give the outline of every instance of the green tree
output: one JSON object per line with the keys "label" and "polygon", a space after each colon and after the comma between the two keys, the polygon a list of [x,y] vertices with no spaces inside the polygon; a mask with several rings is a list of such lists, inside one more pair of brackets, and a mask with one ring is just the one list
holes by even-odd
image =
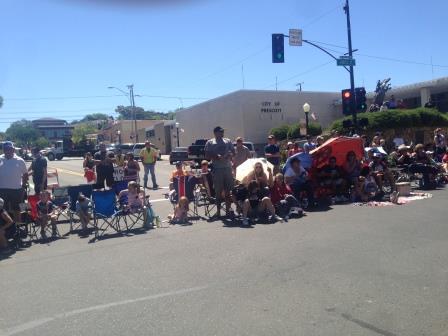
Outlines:
{"label": "green tree", "polygon": [[18,143],[19,145],[30,144],[34,143],[41,135],[39,131],[33,127],[31,121],[23,119],[12,123],[5,133],[7,138]]}
{"label": "green tree", "polygon": [[80,120],[80,122],[84,122],[100,120],[107,120],[110,118],[107,114],[101,113],[93,113],[85,116]]}
{"label": "green tree", "polygon": [[270,130],[270,134],[273,134],[276,138],[279,141],[287,139],[288,134],[289,130],[289,126],[287,125],[281,125],[281,126],[274,128]]}
{"label": "green tree", "polygon": [[39,137],[34,143],[34,145],[42,149],[43,148],[48,147],[50,144],[49,140],[47,138],[43,137]]}
{"label": "green tree", "polygon": [[95,133],[97,132],[97,128],[93,125],[88,123],[81,123],[76,125],[75,124],[72,135],[72,140],[75,144],[79,144],[82,141],[86,140],[86,135],[89,134]]}
{"label": "green tree", "polygon": [[134,110],[136,119],[141,120],[172,120],[175,116],[175,112],[171,112],[165,113],[153,111],[146,111],[140,107],[136,107],[132,108],[131,106],[126,106],[119,105],[115,110],[119,115],[118,119],[123,120],[134,120]]}

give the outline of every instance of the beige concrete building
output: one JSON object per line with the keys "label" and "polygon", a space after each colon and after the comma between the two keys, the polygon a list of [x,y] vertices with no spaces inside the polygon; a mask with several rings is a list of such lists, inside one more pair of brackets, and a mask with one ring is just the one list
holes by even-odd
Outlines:
{"label": "beige concrete building", "polygon": [[[119,120],[115,121],[111,121],[104,127],[100,133],[100,140],[109,143],[131,143],[135,142],[134,135],[134,125],[135,125],[133,120]],[[145,136],[144,129],[151,126],[161,122],[160,120],[137,120],[137,130],[143,129],[143,133],[138,133],[138,142],[144,142],[146,137]]]}
{"label": "beige concrete building", "polygon": [[270,128],[282,125],[298,123],[306,118],[302,106],[307,102],[311,107],[310,114],[314,113],[317,117],[318,121],[323,127],[327,126],[335,119],[342,117],[340,102],[340,92],[308,92],[286,91],[241,90],[210,100],[177,112],[176,118],[180,128],[184,132],[180,132],[180,146],[188,146],[197,139],[213,137],[212,129],[218,125],[223,127],[227,130],[225,136],[233,139],[238,136],[243,136],[247,141],[251,141],[257,144],[264,144]]}
{"label": "beige concrete building", "polygon": [[173,148],[177,146],[177,137],[176,120],[170,120],[160,121],[159,119],[158,123],[139,131],[139,133],[144,134],[146,139],[150,140],[161,152],[161,154],[169,154]]}

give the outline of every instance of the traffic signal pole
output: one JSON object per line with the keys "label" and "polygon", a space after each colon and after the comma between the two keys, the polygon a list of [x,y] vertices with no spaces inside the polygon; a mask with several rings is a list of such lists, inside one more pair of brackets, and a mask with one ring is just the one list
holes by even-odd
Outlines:
{"label": "traffic signal pole", "polygon": [[[351,97],[352,97],[350,106],[351,110],[353,125],[356,133],[358,128],[357,118],[357,114],[355,102],[355,93],[354,72],[354,68],[352,64],[349,66],[350,80],[350,85]],[[346,1],[344,8],[347,20],[347,25],[348,47],[348,53],[351,60],[353,58],[353,54],[351,34],[350,10],[349,5],[349,0]]]}

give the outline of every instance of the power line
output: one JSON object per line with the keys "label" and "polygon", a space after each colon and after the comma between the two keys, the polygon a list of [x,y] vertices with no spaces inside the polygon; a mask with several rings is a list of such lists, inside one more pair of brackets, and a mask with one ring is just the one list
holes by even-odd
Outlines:
{"label": "power line", "polygon": [[287,82],[291,80],[309,73],[319,69],[333,62],[334,61],[329,61],[324,63],[323,63],[298,74],[292,76],[286,79],[279,81],[278,82],[267,86],[262,88],[263,89],[269,88],[271,87],[275,87],[276,84],[279,84]]}
{"label": "power line", "polygon": [[335,11],[337,9],[342,8],[342,5],[338,5],[336,6],[330,10],[320,15],[319,15],[303,26],[301,27],[304,28],[305,28],[319,21],[323,18]]}
{"label": "power line", "polygon": [[[30,98],[32,97],[9,98],[5,98],[4,101],[22,101],[45,100],[59,100],[82,99],[88,99],[105,98],[118,97],[122,97],[122,95],[98,95],[94,96],[77,96],[55,97],[38,97]],[[180,98],[186,100],[205,100],[209,98],[201,97],[183,97],[179,96],[147,95],[141,95],[139,96],[154,98],[164,98],[171,99],[176,98],[176,99]]]}
{"label": "power line", "polygon": [[[407,60],[389,57],[374,55],[372,55],[356,52],[356,55],[371,58],[378,59],[388,61],[396,62],[400,63],[411,64],[427,66],[431,66],[444,68],[448,68],[448,65],[434,64],[423,62],[416,61],[412,60]],[[316,41],[309,40],[312,42],[326,46],[329,46],[337,48],[346,49],[348,48],[343,46],[328,43],[324,42]],[[337,53],[341,53],[341,51],[331,50],[333,49],[326,49]]]}

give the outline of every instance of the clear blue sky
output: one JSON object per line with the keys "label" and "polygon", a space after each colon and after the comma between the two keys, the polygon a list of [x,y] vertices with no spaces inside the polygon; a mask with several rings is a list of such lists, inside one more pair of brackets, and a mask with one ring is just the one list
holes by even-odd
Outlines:
{"label": "clear blue sky", "polygon": [[[345,16],[342,7],[344,0],[303,0],[261,1],[217,0],[179,1],[170,5],[135,5],[131,6],[109,5],[110,1],[66,0],[2,0],[0,11],[0,93],[5,99],[4,107],[0,111],[0,130],[6,129],[11,122],[21,118],[32,119],[47,116],[64,118],[68,120],[79,119],[86,114],[98,112],[114,115],[114,108],[119,104],[127,105],[128,101],[116,91],[108,90],[108,85],[125,88],[126,84],[134,83],[136,94],[155,96],[177,96],[185,99],[146,97],[136,97],[136,104],[146,109],[153,109],[164,112],[203,101],[189,98],[212,98],[243,88],[242,69],[243,64],[246,89],[275,89],[275,79],[277,75],[279,90],[295,90],[297,82],[303,82],[304,91],[338,91],[349,86],[349,75],[326,55],[310,46],[296,47],[285,46],[285,64],[271,64],[270,33],[288,33],[288,28],[302,28],[306,39],[342,46],[347,45]],[[392,1],[382,0],[373,1],[351,0],[353,44],[359,51],[355,73],[356,86],[364,85],[368,91],[374,88],[376,80],[391,77],[393,87],[448,75],[447,45],[446,41],[448,2],[440,0],[414,1],[396,0]],[[365,55],[390,58],[409,62],[401,62],[369,57]],[[347,51],[336,47],[328,47],[340,53]],[[91,97],[73,99],[67,97]]]}

